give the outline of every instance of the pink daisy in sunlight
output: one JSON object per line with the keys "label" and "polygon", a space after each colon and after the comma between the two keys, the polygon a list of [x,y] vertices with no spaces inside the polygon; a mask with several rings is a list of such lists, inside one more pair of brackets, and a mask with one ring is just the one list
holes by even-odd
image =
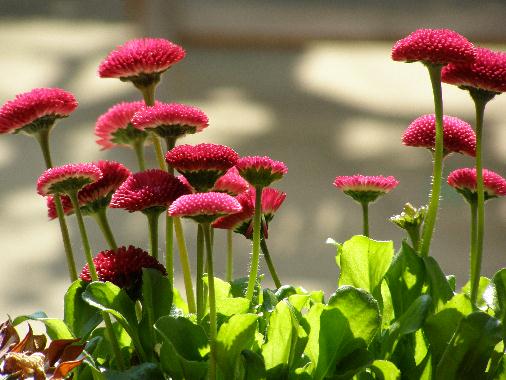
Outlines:
{"label": "pink daisy in sunlight", "polygon": [[73,94],[64,90],[57,88],[37,88],[28,92],[16,95],[14,99],[7,102],[0,108],[0,134],[17,132],[34,133],[43,128],[50,128],[57,119],[66,117],[76,109],[78,104]]}
{"label": "pink daisy in sunlight", "polygon": [[[476,168],[462,168],[453,171],[449,175],[447,181],[450,186],[454,188],[460,193],[469,201],[477,201]],[[485,200],[492,198],[506,195],[506,180],[498,174],[490,170],[483,169],[482,174],[483,172],[484,190]]]}
{"label": "pink daisy in sunlight", "polygon": [[210,223],[219,217],[240,212],[242,208],[239,202],[233,197],[225,193],[211,192],[206,193],[196,193],[182,196],[173,202],[169,208],[169,215],[179,217],[187,217],[193,219],[199,223]]}
{"label": "pink daisy in sunlight", "polygon": [[419,29],[395,43],[392,49],[391,56],[394,61],[414,62],[419,61],[426,63],[438,65],[444,65],[448,63],[464,63],[473,62],[475,57],[474,46],[464,37],[453,30],[445,29]]}
{"label": "pink daisy in sunlight", "polygon": [[255,187],[267,187],[273,182],[282,178],[288,171],[287,166],[282,162],[273,160],[269,157],[265,156],[247,156],[239,159],[236,166],[240,175],[250,184]]}
{"label": "pink daisy in sunlight", "polygon": [[89,163],[81,163],[79,164],[69,164],[48,169],[40,176],[37,182],[37,190],[40,195],[46,196],[52,194],[67,194],[79,190],[89,184],[96,182],[102,178],[102,172],[95,164]]}
{"label": "pink daisy in sunlight", "polygon": [[100,63],[98,71],[99,76],[103,78],[119,78],[124,81],[142,81],[142,79],[153,80],[158,81],[160,74],[185,57],[185,52],[182,47],[165,39],[159,38],[141,38],[128,41],[114,50]]}
{"label": "pink daisy in sunlight", "polygon": [[173,168],[180,172],[197,192],[204,192],[210,190],[215,184],[217,180],[227,172],[227,170],[234,166],[239,158],[239,156],[231,147],[217,144],[204,143],[195,145],[181,145],[177,146],[168,152],[165,157],[168,164]]}
{"label": "pink daisy in sunlight", "polygon": [[383,177],[385,176],[365,176],[358,174],[351,176],[337,176],[333,182],[334,186],[343,191],[347,195],[351,196],[355,200],[360,203],[365,203],[374,202],[378,197],[387,193],[396,188],[399,183],[393,176]]}
{"label": "pink daisy in sunlight", "polygon": [[165,208],[169,205],[176,199],[181,196],[188,193],[187,187],[180,182],[177,178],[165,171],[158,169],[152,169],[132,174],[126,180],[116,191],[113,195],[111,200],[110,207],[115,208],[121,208],[130,212],[141,211],[154,207]]}
{"label": "pink daisy in sunlight", "polygon": [[212,191],[217,192],[223,192],[233,196],[235,196],[247,190],[249,186],[248,182],[241,177],[236,167],[233,166],[222,176],[218,179],[214,185]]}
{"label": "pink daisy in sunlight", "polygon": [[506,53],[494,51],[484,48],[476,48],[476,61],[467,63],[452,63],[443,68],[442,73],[442,81],[446,83],[463,87],[471,87],[495,93],[501,93],[506,91]]}
{"label": "pink daisy in sunlight", "polygon": [[[474,157],[476,154],[476,136],[472,127],[464,121],[456,117],[443,115],[443,145],[444,143],[443,153],[445,156],[451,153],[462,153]],[[402,141],[404,145],[414,147],[422,147],[427,148],[433,151],[435,144],[435,114],[422,115],[413,121],[403,134]]]}

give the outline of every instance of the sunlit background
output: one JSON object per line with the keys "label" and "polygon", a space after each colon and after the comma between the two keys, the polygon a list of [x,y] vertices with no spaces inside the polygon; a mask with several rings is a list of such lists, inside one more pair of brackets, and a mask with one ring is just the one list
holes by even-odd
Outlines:
{"label": "sunlit background", "polygon": [[[421,114],[434,112],[427,72],[422,65],[395,63],[389,57],[393,42],[420,27],[446,27],[454,29],[481,45],[506,50],[505,2],[501,1],[403,1],[326,1],[280,0],[260,1],[192,0],[188,1],[52,0],[0,0],[0,104],[34,87],[60,87],[75,93],[80,107],[53,130],[51,141],[55,164],[113,158],[135,168],[134,152],[124,149],[100,152],[93,133],[96,118],[116,102],[140,98],[132,85],[111,79],[98,79],[96,72],[99,63],[111,49],[131,38],[146,36],[166,37],[184,46],[188,56],[165,74],[156,94],[159,100],[192,104],[202,108],[210,118],[210,127],[200,134],[184,139],[184,143],[212,142],[230,145],[242,155],[268,155],[289,165],[289,174],[276,185],[289,195],[271,225],[268,243],[282,282],[333,292],[338,275],[332,247],[324,243],[328,236],[341,242],[361,231],[361,208],[331,185],[335,176],[355,173],[393,175],[401,181],[398,189],[371,206],[371,237],[382,240],[393,239],[397,248],[404,234],[386,219],[400,211],[407,200],[418,206],[427,202],[431,171],[431,156],[426,150],[403,147],[399,140],[408,123]],[[63,295],[68,284],[65,260],[57,222],[48,222],[44,199],[36,194],[35,181],[45,168],[36,141],[20,135],[0,135],[0,318],[44,310],[53,317],[62,316]],[[462,198],[445,185],[432,251],[447,273],[457,273],[459,285],[467,281],[469,212]],[[491,102],[487,108],[485,132],[485,166],[506,176],[506,95]],[[490,275],[506,263],[506,200],[492,200],[487,207],[486,246],[482,273]],[[118,242],[147,247],[147,229],[144,216],[111,209],[110,215]],[[466,92],[444,85],[445,113],[473,122],[474,110]],[[247,274],[250,246],[239,234],[236,238],[236,275]],[[224,273],[224,233],[216,231],[218,276]],[[94,223],[87,223],[94,252],[107,247]],[[445,176],[455,168],[474,164],[468,157],[452,156],[446,161]],[[80,268],[83,262],[75,219],[68,219]],[[194,252],[195,224],[185,221],[189,249]],[[149,161],[155,166],[153,152],[147,151]],[[181,275],[178,267],[176,277],[181,290]],[[272,284],[266,273],[265,284]]]}

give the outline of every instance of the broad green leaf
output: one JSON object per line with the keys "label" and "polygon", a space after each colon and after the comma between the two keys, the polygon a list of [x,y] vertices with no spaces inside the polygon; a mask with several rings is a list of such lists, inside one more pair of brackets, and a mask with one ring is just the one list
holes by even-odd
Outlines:
{"label": "broad green leaf", "polygon": [[157,270],[148,268],[144,268],[142,272],[142,302],[143,308],[152,311],[152,320],[154,324],[159,318],[170,314],[172,303],[173,294],[172,291],[172,285],[168,277],[164,276]]}
{"label": "broad green leaf", "polygon": [[502,321],[503,331],[503,339],[506,343],[506,268],[503,268],[496,273],[493,277],[491,284],[487,292],[491,300],[488,302],[490,307],[494,310],[495,316],[498,319]]}
{"label": "broad green leaf", "polygon": [[391,294],[387,282],[386,277],[381,284],[381,295],[382,301],[381,317],[382,329],[388,329],[391,323],[395,318],[395,313]]}
{"label": "broad green leaf", "polygon": [[452,379],[480,379],[485,377],[485,371],[492,352],[497,343],[502,339],[502,330],[500,322],[496,319],[483,312],[474,312],[461,320],[455,333],[448,345],[436,369],[435,380]]}
{"label": "broad green leaf", "polygon": [[241,357],[244,370],[243,380],[266,380],[266,372],[264,363],[261,356],[253,351],[247,350],[243,350],[241,353]]}
{"label": "broad green leaf", "polygon": [[[227,317],[234,316],[232,315],[246,313],[249,311],[250,303],[248,299],[241,297],[233,297],[231,294],[231,285],[227,282],[215,277],[214,279],[215,289],[216,309],[217,313]],[[204,283],[207,285],[208,278],[204,276]]]}
{"label": "broad green leaf", "polygon": [[37,312],[30,315],[19,316],[12,321],[13,325],[15,326],[25,321],[30,320],[41,322],[45,325],[47,335],[53,340],[62,339],[71,339],[75,337],[69,329],[65,322],[61,320],[53,318],[48,318],[44,312]]}
{"label": "broad green leaf", "polygon": [[281,300],[295,294],[298,294],[297,290],[294,286],[290,285],[284,285],[277,289],[277,292],[276,290],[275,294],[279,301],[280,300]]}
{"label": "broad green leaf", "polygon": [[310,299],[310,295],[308,294],[300,295],[302,294],[296,294],[289,297],[288,296],[288,301],[294,308],[300,312],[301,312],[304,307]]}
{"label": "broad green leaf", "polygon": [[426,280],[429,286],[429,293],[432,298],[432,305],[435,312],[439,311],[441,307],[453,297],[453,292],[451,287],[447,279],[436,260],[432,257],[424,257],[423,260],[426,272]]}
{"label": "broad green leaf", "polygon": [[353,351],[342,359],[337,367],[333,376],[328,378],[334,380],[344,380],[351,379],[355,375],[361,372],[366,368],[371,365],[374,358],[373,354],[364,348],[360,348]]}
{"label": "broad green leaf", "polygon": [[353,237],[344,243],[340,257],[341,272],[339,280],[339,286],[348,285],[363,289],[376,296],[380,295],[380,288],[381,282],[391,263],[394,251],[393,250],[393,241],[376,241],[360,235]]}
{"label": "broad green leaf", "polygon": [[255,335],[258,316],[253,314],[241,314],[232,316],[227,322],[221,325],[216,338],[216,360],[225,378],[233,380],[237,378],[236,374],[240,369],[238,365],[242,350],[250,349],[255,340]]}
{"label": "broad green leaf", "polygon": [[375,360],[370,367],[375,376],[375,379],[380,380],[401,380],[401,373],[394,363],[384,360]]}
{"label": "broad green leaf", "polygon": [[472,305],[469,298],[463,294],[457,294],[441,308],[439,312],[428,317],[424,326],[426,334],[430,341],[432,356],[432,361],[436,366],[439,361],[459,324],[462,319],[473,311]]}
{"label": "broad green leaf", "polygon": [[173,306],[176,308],[181,310],[185,315],[189,313],[188,306],[184,299],[182,297],[179,291],[174,287],[173,290]]}
{"label": "broad green leaf", "polygon": [[137,366],[132,367],[125,371],[108,370],[104,372],[104,375],[107,380],[128,380],[151,379],[160,379],[160,380],[164,378],[163,374],[160,369],[156,364],[152,363],[144,363]]}
{"label": "broad green leaf", "polygon": [[404,240],[402,246],[393,260],[385,277],[391,295],[391,299],[393,306],[395,315],[398,319],[421,294],[425,279],[425,268],[422,260],[410,246]]}
{"label": "broad green leaf", "polygon": [[64,321],[74,336],[86,339],[102,320],[100,314],[96,312],[96,309],[92,307],[82,299],[82,295],[86,288],[88,283],[80,279],[73,282],[66,292],[64,299]]}
{"label": "broad green leaf", "polygon": [[[486,277],[481,276],[479,280],[477,299],[477,305],[480,310],[486,311],[488,307],[485,297],[485,292],[491,283],[491,280]],[[461,292],[465,294],[470,298],[471,296],[471,285],[469,280],[462,288]]]}

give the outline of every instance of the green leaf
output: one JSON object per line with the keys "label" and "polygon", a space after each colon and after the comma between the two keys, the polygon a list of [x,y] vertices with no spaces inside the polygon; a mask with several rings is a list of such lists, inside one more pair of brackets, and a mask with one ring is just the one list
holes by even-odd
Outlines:
{"label": "green leaf", "polygon": [[371,352],[362,348],[360,348],[353,351],[342,359],[336,369],[335,374],[331,377],[327,377],[336,380],[344,380],[351,379],[355,375],[359,373],[369,366],[370,366],[374,358]]}
{"label": "green leaf", "polygon": [[[481,276],[479,280],[477,299],[477,306],[481,311],[486,311],[488,307],[485,297],[485,292],[491,283],[491,280],[486,277]],[[465,294],[470,298],[471,296],[471,285],[469,280],[462,288],[461,292]]]}
{"label": "green leaf", "polygon": [[401,380],[401,373],[397,367],[392,362],[384,360],[375,360],[370,367],[375,376],[375,379],[380,380]]}
{"label": "green leaf", "polygon": [[258,354],[252,351],[248,350],[242,350],[241,355],[242,362],[244,369],[244,373],[243,380],[266,380],[266,372],[264,363],[262,357]]}
{"label": "green leaf", "polygon": [[142,301],[143,309],[147,309],[151,310],[153,314],[152,316],[153,323],[162,317],[170,314],[172,303],[173,294],[172,291],[172,285],[169,279],[157,270],[149,268],[144,268],[142,271]]}
{"label": "green leaf", "polygon": [[[214,281],[215,283],[215,287],[216,309],[217,313],[227,317],[234,316],[232,315],[246,313],[249,311],[250,303],[248,299],[241,297],[236,297],[234,298],[231,294],[231,285],[227,282],[215,277]],[[208,281],[205,275],[203,279],[206,286]]]}
{"label": "green leaf", "polygon": [[224,375],[225,379],[237,379],[236,373],[240,370],[238,366],[240,355],[243,350],[250,349],[254,342],[258,316],[253,314],[233,315],[227,322],[221,325],[216,338],[216,360],[220,368]]}
{"label": "green leaf", "polygon": [[188,314],[189,313],[188,306],[184,299],[182,297],[179,291],[174,287],[173,290],[173,303],[174,307],[180,309],[184,314]]}
{"label": "green leaf", "polygon": [[453,297],[453,292],[451,287],[447,279],[436,260],[432,257],[424,257],[423,260],[426,272],[426,279],[428,283],[429,287],[429,294],[431,295],[433,308],[436,313],[447,302]]}
{"label": "green leaf", "polygon": [[448,345],[436,369],[435,380],[452,379],[479,379],[484,378],[485,371],[493,350],[496,345],[502,338],[502,330],[500,322],[496,319],[483,312],[475,312],[462,319],[454,335]]}
{"label": "green leaf", "polygon": [[491,300],[489,301],[489,305],[494,311],[496,318],[502,321],[504,340],[506,343],[506,268],[503,268],[496,273],[493,277],[489,291]]}
{"label": "green leaf", "polygon": [[151,379],[164,379],[163,374],[160,369],[156,364],[152,363],[144,363],[137,366],[132,367],[125,371],[108,370],[104,372],[104,375],[107,380],[128,380]]}
{"label": "green leaf", "polygon": [[30,320],[41,322],[45,325],[46,332],[50,339],[54,340],[61,339],[71,339],[75,337],[69,329],[65,322],[61,320],[53,318],[48,318],[44,312],[37,312],[30,315],[25,315],[19,316],[12,321],[13,325],[15,326],[25,321]]}
{"label": "green leaf", "polygon": [[428,317],[425,324],[425,331],[430,343],[432,355],[432,361],[435,367],[439,361],[459,324],[462,319],[473,311],[472,305],[469,298],[463,294],[457,294],[441,308],[439,312]]}
{"label": "green leaf", "polygon": [[340,256],[341,274],[339,280],[339,286],[348,285],[363,289],[374,295],[380,295],[380,288],[381,282],[391,263],[394,251],[393,250],[393,241],[376,241],[363,236],[354,236],[343,244],[342,251]]}
{"label": "green leaf", "polygon": [[86,289],[88,283],[80,279],[73,282],[66,292],[64,299],[64,320],[66,324],[75,337],[86,339],[93,330],[102,320],[100,314],[96,312],[96,309],[92,307],[82,299],[82,295]]}

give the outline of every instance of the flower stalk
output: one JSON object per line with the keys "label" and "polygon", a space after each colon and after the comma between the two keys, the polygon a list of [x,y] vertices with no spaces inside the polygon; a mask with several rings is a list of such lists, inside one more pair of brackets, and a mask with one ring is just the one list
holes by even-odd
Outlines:
{"label": "flower stalk", "polygon": [[276,270],[269,252],[268,247],[264,238],[262,238],[260,243],[262,252],[272,278],[275,285],[278,290],[282,285]]}
{"label": "flower stalk", "polygon": [[255,211],[253,221],[253,247],[249,278],[246,295],[246,297],[251,303],[253,299],[253,296],[258,274],[259,258],[260,253],[261,227],[261,222],[262,210],[261,206],[262,190],[262,186],[256,186],[255,189],[256,192],[255,197]]}
{"label": "flower stalk", "polygon": [[106,208],[100,208],[97,212],[91,214],[101,231],[110,248],[114,250],[118,247],[108,220],[106,212]]}

